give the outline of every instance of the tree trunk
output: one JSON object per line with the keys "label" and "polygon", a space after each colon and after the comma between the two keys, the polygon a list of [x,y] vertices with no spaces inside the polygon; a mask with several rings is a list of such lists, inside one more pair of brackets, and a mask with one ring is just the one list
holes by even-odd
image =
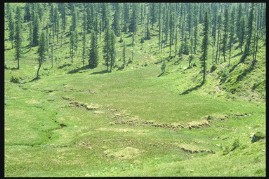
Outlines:
{"label": "tree trunk", "polygon": [[36,79],[40,78],[39,77],[39,71],[41,67],[41,63],[39,61],[39,66],[37,70]]}
{"label": "tree trunk", "polygon": [[17,64],[17,68],[18,70],[20,66],[19,63],[19,59],[18,57]]}

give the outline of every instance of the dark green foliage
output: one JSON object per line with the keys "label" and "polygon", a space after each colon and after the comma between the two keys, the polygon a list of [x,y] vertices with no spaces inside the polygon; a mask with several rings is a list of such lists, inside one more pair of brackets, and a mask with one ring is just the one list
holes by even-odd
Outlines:
{"label": "dark green foliage", "polygon": [[36,79],[40,78],[39,77],[39,71],[45,59],[46,55],[46,50],[47,52],[46,46],[45,35],[44,30],[41,35],[40,42],[38,49],[38,61],[39,65],[37,70]]}
{"label": "dark green foliage", "polygon": [[89,68],[96,68],[98,65],[98,50],[97,37],[95,32],[93,30],[91,33],[90,51],[89,52]]}
{"label": "dark green foliage", "polygon": [[9,29],[9,39],[12,45],[12,49],[13,47],[14,34],[15,32],[14,33],[15,30],[14,25],[13,14],[10,12],[8,25]]}
{"label": "dark green foliage", "polygon": [[76,31],[71,31],[70,40],[70,55],[72,63],[73,63],[73,59],[74,55],[75,54],[77,50],[77,46],[78,36]]}
{"label": "dark green foliage", "polygon": [[202,55],[200,59],[201,63],[202,70],[203,76],[203,81],[201,82],[205,82],[206,78],[206,65],[208,46],[208,33],[209,35],[208,26],[208,13],[206,10],[204,20],[203,37],[202,48],[201,46],[202,51]]}
{"label": "dark green foliage", "polygon": [[127,33],[128,29],[128,25],[130,20],[129,17],[129,4],[128,3],[124,3],[123,6],[123,12],[124,10],[123,15],[123,27],[122,31]]}
{"label": "dark green foliage", "polygon": [[104,58],[107,69],[107,72],[111,72],[115,62],[115,58],[116,54],[115,49],[115,37],[114,32],[107,28],[105,32],[104,40],[103,53],[103,58]]}
{"label": "dark green foliage", "polygon": [[223,27],[224,31],[224,32],[222,44],[223,45],[222,50],[222,54],[224,58],[224,62],[226,62],[226,51],[227,45],[228,33],[228,29],[229,17],[228,10],[226,7],[224,15],[224,24],[223,22],[224,28]]}
{"label": "dark green foliage", "polygon": [[39,43],[39,27],[40,29],[39,24],[40,22],[37,14],[35,13],[33,17],[34,18],[33,25],[33,46],[37,46]]}
{"label": "dark green foliage", "polygon": [[65,3],[59,3],[58,6],[59,11],[61,15],[62,23],[62,28],[65,32],[66,26],[66,12]]}
{"label": "dark green foliage", "polygon": [[17,65],[18,70],[20,66],[19,65],[19,61],[21,57],[21,52],[22,36],[22,25],[21,12],[19,7],[17,7],[16,12],[16,19],[15,36],[14,38],[15,42],[15,61],[16,59],[18,63],[17,64]]}
{"label": "dark green foliage", "polygon": [[129,32],[131,32],[135,33],[137,30],[137,5],[135,4],[133,4],[132,10],[132,14],[129,27]]}
{"label": "dark green foliage", "polygon": [[[247,29],[247,37],[245,47],[244,54],[247,55],[245,56],[250,55],[251,51],[250,46],[251,48],[251,42],[253,30],[252,31],[253,27],[253,23],[254,9],[254,3],[252,3],[249,14]],[[241,58],[243,59],[242,61],[243,63],[245,58]]]}
{"label": "dark green foliage", "polygon": [[20,83],[20,79],[17,77],[11,76],[10,81],[10,82],[15,83]]}
{"label": "dark green foliage", "polygon": [[30,9],[31,3],[26,3],[24,9],[25,10],[24,17],[24,21],[25,21],[27,22],[31,20],[31,15],[30,11],[31,13]]}
{"label": "dark green foliage", "polygon": [[117,11],[115,11],[113,20],[112,27],[116,36],[119,37],[120,35],[120,26],[119,21],[120,23],[119,12]]}

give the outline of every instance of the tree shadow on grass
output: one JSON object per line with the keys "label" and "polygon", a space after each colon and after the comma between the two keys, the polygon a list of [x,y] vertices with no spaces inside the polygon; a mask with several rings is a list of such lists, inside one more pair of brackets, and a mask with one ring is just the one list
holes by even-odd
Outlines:
{"label": "tree shadow on grass", "polygon": [[95,72],[91,73],[91,75],[101,74],[108,73],[108,71],[106,70],[101,70],[103,71]]}
{"label": "tree shadow on grass", "polygon": [[68,66],[71,66],[71,64],[65,64],[63,65],[58,67],[58,69],[62,69]]}
{"label": "tree shadow on grass", "polygon": [[38,80],[42,78],[39,77],[34,77],[33,79],[28,82],[33,82]]}
{"label": "tree shadow on grass", "polygon": [[232,67],[229,71],[229,73],[230,73],[235,70],[235,69],[241,62],[240,61]]}
{"label": "tree shadow on grass", "polygon": [[194,87],[191,88],[186,90],[187,91],[182,92],[181,95],[184,95],[196,90],[197,90],[202,86],[204,85],[205,81],[202,81],[202,82]]}
{"label": "tree shadow on grass", "polygon": [[235,82],[233,83],[235,83],[242,80],[243,78],[247,76],[247,74],[248,74],[253,70],[255,65],[257,61],[255,60],[254,59],[248,68],[247,68],[239,75],[238,76]]}
{"label": "tree shadow on grass", "polygon": [[165,74],[164,73],[163,71],[162,73],[161,73],[156,77],[159,77]]}
{"label": "tree shadow on grass", "polygon": [[235,69],[239,64],[244,62],[246,57],[248,56],[245,54],[243,54],[239,62],[232,67],[229,71],[229,73],[230,73],[235,70]]}
{"label": "tree shadow on grass", "polygon": [[240,52],[238,53],[233,56],[232,57],[232,58],[236,57],[240,55],[242,55],[243,52]]}
{"label": "tree shadow on grass", "polygon": [[66,73],[71,74],[79,72],[79,71],[89,69],[89,65],[88,65],[75,69],[71,70]]}

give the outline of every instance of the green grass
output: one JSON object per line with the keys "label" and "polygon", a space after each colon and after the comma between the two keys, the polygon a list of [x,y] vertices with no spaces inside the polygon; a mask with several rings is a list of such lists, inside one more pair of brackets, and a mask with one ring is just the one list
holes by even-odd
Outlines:
{"label": "green grass", "polygon": [[[219,74],[225,67],[227,63],[218,64],[216,71],[207,74],[207,81],[203,86],[183,96],[183,92],[199,84],[201,79],[199,60],[199,53],[195,58],[196,67],[188,69],[188,56],[184,56],[184,60],[175,66],[178,56],[167,63],[166,72],[163,76],[157,77],[161,72],[161,63],[153,64],[162,58],[158,52],[158,36],[152,36],[151,41],[145,41],[142,50],[139,41],[142,32],[138,32],[136,39],[134,61],[123,70],[119,71],[115,70],[111,73],[103,72],[106,68],[102,65],[101,48],[100,53],[99,66],[95,69],[85,69],[75,73],[67,72],[82,67],[81,56],[79,52],[76,56],[72,65],[68,54],[69,48],[69,42],[54,51],[57,61],[52,69],[49,59],[44,63],[40,71],[41,79],[30,82],[35,77],[37,66],[37,47],[30,49],[24,49],[25,53],[22,58],[20,70],[10,69],[17,65],[14,59],[14,49],[9,49],[10,45],[9,41],[5,41],[5,64],[9,69],[5,69],[5,176],[145,176],[265,176],[265,140],[251,143],[250,134],[257,132],[265,132],[265,49],[263,45],[258,54],[258,62],[256,67],[240,81],[233,83],[236,79],[247,67],[251,59],[247,59],[245,64],[241,64],[230,74],[225,83],[221,84]],[[205,120],[209,114],[214,117],[210,125],[199,128],[179,128],[157,127],[153,124],[164,124],[168,125],[178,123],[185,125],[189,123]],[[179,148],[183,145],[190,149],[203,149],[215,151],[213,153],[189,153]],[[99,108],[95,110],[87,110],[84,106],[76,107],[71,105],[70,101],[91,104]],[[117,59],[116,64],[121,64],[122,44],[117,43]],[[225,147],[229,150],[238,138],[239,146],[225,155]],[[239,62],[240,56],[234,56],[231,61],[231,67]],[[126,34],[122,34],[127,46],[131,42],[131,38]],[[18,84],[10,82],[12,76],[20,79]],[[128,46],[126,56],[130,59],[132,47]],[[211,65],[211,49],[209,49],[208,70]],[[162,56],[167,56],[170,48],[166,47]],[[236,55],[241,49],[233,51],[232,56]],[[230,116],[224,120],[219,119],[223,116]],[[236,89],[236,93],[231,93],[232,88]],[[71,98],[71,101],[63,99],[63,97]],[[251,89],[255,83],[257,88]],[[24,33],[24,39],[29,34]],[[63,67],[66,63],[71,65]],[[23,46],[27,45],[26,41]]]}

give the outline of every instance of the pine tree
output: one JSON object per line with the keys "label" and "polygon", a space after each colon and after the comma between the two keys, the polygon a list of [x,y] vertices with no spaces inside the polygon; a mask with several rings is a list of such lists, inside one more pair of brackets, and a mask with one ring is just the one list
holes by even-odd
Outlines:
{"label": "pine tree", "polygon": [[93,30],[91,33],[91,41],[90,45],[89,58],[89,68],[96,68],[98,65],[98,51],[97,36],[95,32]]}
{"label": "pine tree", "polygon": [[8,25],[9,29],[9,41],[11,42],[12,48],[13,49],[14,34],[14,29],[15,31],[14,27],[14,23],[13,14],[10,12]]}
{"label": "pine tree", "polygon": [[234,25],[233,20],[235,17],[235,10],[233,7],[231,14],[230,26],[229,41],[229,65],[230,67],[230,62],[231,56],[232,46],[234,42]]}
{"label": "pine tree", "polygon": [[47,51],[46,47],[45,36],[44,32],[42,32],[40,40],[40,42],[38,50],[38,56],[39,54],[38,61],[39,63],[37,71],[36,78],[37,80],[39,77],[39,72],[42,65],[45,59],[46,55],[46,51]]}
{"label": "pine tree", "polygon": [[31,3],[25,3],[24,10],[25,10],[24,17],[24,21],[27,22],[31,20],[31,15],[30,11],[31,13],[30,9]]}
{"label": "pine tree", "polygon": [[110,46],[111,48],[110,55],[111,53],[110,58],[111,56],[110,65],[110,72],[111,72],[113,67],[115,63],[116,56],[115,43],[115,35],[113,31],[110,31]]}
{"label": "pine tree", "polygon": [[71,61],[73,64],[73,59],[75,52],[76,54],[77,48],[77,32],[75,31],[71,31],[70,40],[70,53]]}
{"label": "pine tree", "polygon": [[226,62],[226,49],[227,45],[228,33],[228,24],[229,18],[228,20],[229,14],[228,15],[228,10],[226,7],[224,15],[224,25],[223,23],[224,29],[223,27],[224,31],[224,34],[222,44],[223,45],[222,50],[222,54],[224,58],[224,62]]}
{"label": "pine tree", "polygon": [[198,33],[198,20],[196,16],[194,19],[194,54],[196,54],[197,50],[197,43],[198,37],[197,39]]}
{"label": "pine tree", "polygon": [[119,16],[119,11],[115,11],[113,20],[112,27],[116,36],[119,37],[120,35],[120,28],[119,19],[120,21]]}
{"label": "pine tree", "polygon": [[245,17],[241,17],[241,20],[240,25],[241,25],[240,29],[239,42],[239,46],[241,50],[242,53],[242,48],[245,38]]}
{"label": "pine tree", "polygon": [[30,49],[33,45],[33,23],[31,20],[29,23],[29,43]]}
{"label": "pine tree", "polygon": [[129,32],[131,32],[136,33],[137,29],[137,5],[135,4],[133,4],[132,12],[132,16],[130,22],[129,28]]}
{"label": "pine tree", "polygon": [[50,58],[52,63],[52,67],[53,69],[54,61],[54,44],[53,42],[50,46]]}
{"label": "pine tree", "polygon": [[[248,56],[249,54],[250,56],[251,48],[250,50],[252,35],[253,24],[254,8],[254,3],[252,3],[250,10],[248,19],[247,32],[247,37],[245,46],[244,55]],[[245,62],[244,61],[245,58],[242,58],[241,61],[241,62]]]}
{"label": "pine tree", "polygon": [[236,30],[237,28],[236,33],[238,39],[241,39],[241,35],[242,31],[241,30],[243,26],[242,21],[243,16],[242,11],[242,4],[240,3],[237,10],[237,16],[236,14],[237,18],[236,23]]}
{"label": "pine tree", "polygon": [[20,67],[20,63],[19,63],[21,56],[21,51],[22,35],[22,25],[21,12],[19,7],[17,7],[16,12],[16,20],[15,35],[15,39],[14,37],[15,43],[15,60],[17,60],[17,69],[21,68]]}
{"label": "pine tree", "polygon": [[124,3],[123,6],[123,11],[124,9],[123,16],[124,14],[123,18],[124,16],[123,21],[124,19],[123,23],[123,27],[122,31],[126,33],[127,33],[129,24],[129,4],[128,3]]}
{"label": "pine tree", "polygon": [[34,17],[33,26],[33,46],[37,46],[39,43],[39,27],[40,29],[39,24],[39,18],[37,14],[35,13],[33,17]]}
{"label": "pine tree", "polygon": [[215,62],[218,64],[220,56],[220,45],[221,33],[221,29],[222,19],[221,14],[218,14],[217,21],[217,38],[216,45],[217,45]]}
{"label": "pine tree", "polygon": [[207,11],[205,12],[204,21],[203,35],[202,48],[201,46],[202,54],[200,59],[201,63],[202,71],[203,75],[203,79],[202,84],[205,82],[206,78],[206,62],[207,58],[208,44],[208,36],[209,32],[208,21],[208,13]]}

